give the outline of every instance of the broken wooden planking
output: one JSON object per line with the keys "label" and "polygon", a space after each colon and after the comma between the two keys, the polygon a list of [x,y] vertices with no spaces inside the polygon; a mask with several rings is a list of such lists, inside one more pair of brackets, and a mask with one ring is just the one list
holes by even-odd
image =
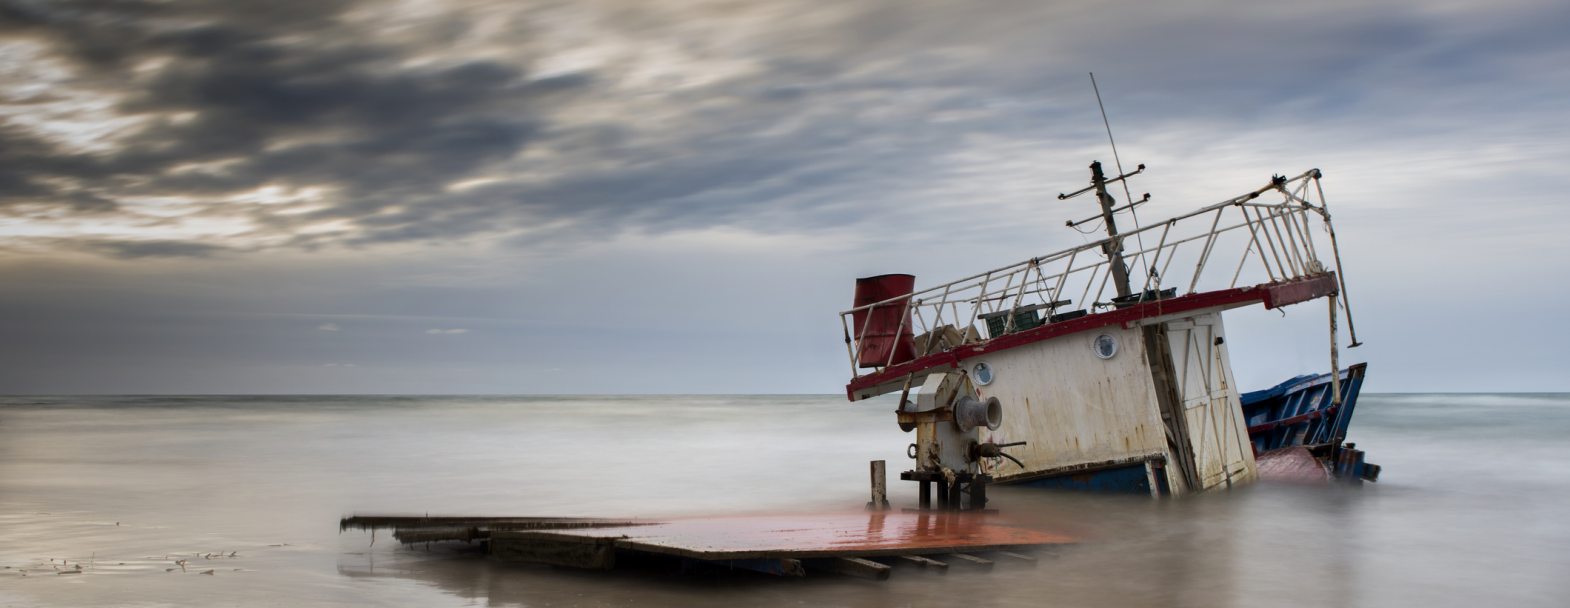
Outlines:
{"label": "broken wooden planking", "polygon": [[919,567],[937,570],[941,572],[946,572],[949,567],[947,563],[926,557],[915,555],[900,555],[894,557],[901,563],[905,563],[914,565]]}
{"label": "broken wooden planking", "polygon": [[599,570],[607,570],[613,568],[616,562],[616,548],[610,539],[564,539],[540,538],[520,539],[510,533],[499,533],[490,539],[490,555],[499,561],[521,562]]}
{"label": "broken wooden planking", "polygon": [[621,527],[643,525],[654,523],[629,519],[588,518],[566,517],[507,517],[439,516],[354,515],[340,519],[340,530],[356,529],[363,530],[381,529],[464,528],[478,528],[492,530],[563,529],[605,527]]}
{"label": "broken wooden planking", "polygon": [[951,563],[990,569],[995,565],[994,561],[984,558],[964,553],[953,553],[948,556],[952,558]]}
{"label": "broken wooden planking", "polygon": [[1007,558],[1011,560],[1033,564],[1039,560],[1035,556],[1008,551],[994,551],[995,555]]}
{"label": "broken wooden planking", "polygon": [[852,576],[877,580],[886,580],[890,575],[891,567],[887,565],[859,557],[832,557],[807,560],[806,564],[808,568],[822,570]]}

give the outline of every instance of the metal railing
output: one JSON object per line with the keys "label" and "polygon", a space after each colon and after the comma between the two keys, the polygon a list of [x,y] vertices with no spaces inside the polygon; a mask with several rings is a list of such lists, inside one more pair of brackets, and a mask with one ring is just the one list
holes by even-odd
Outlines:
{"label": "metal railing", "polygon": [[[1183,295],[1222,288],[1216,279],[1226,278],[1225,288],[1293,280],[1340,269],[1334,233],[1319,181],[1321,173],[1315,168],[1293,178],[1278,177],[1257,190],[1157,223],[1120,233],[1116,238],[1123,244],[1137,243],[1139,236],[1156,240],[1156,246],[1124,253],[1133,292],[1129,298],[1109,298],[1110,264],[1105,253],[1114,240],[1110,237],[893,298],[840,312],[853,378],[862,373],[858,365],[875,307],[904,305],[896,335],[904,333],[906,318],[912,322],[917,357],[955,346],[950,340],[957,333],[964,343],[981,343],[1015,331],[1020,312],[1048,311],[1047,323],[1060,307],[1093,313],[1119,305],[1177,297],[1176,289],[1184,289]],[[1329,236],[1334,268],[1322,258],[1314,234],[1316,226]],[[983,335],[976,324],[985,317],[1002,318],[1001,330]],[[893,360],[898,349],[890,348],[888,359],[869,373],[876,373],[900,361]],[[861,327],[853,328],[853,314],[868,311]],[[1282,196],[1279,203],[1264,202],[1261,197],[1273,192]],[[957,330],[952,333],[942,331],[947,325]]]}

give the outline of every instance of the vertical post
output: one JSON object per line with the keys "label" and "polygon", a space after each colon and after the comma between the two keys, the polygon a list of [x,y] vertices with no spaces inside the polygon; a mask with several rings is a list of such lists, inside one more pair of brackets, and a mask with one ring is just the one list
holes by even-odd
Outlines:
{"label": "vertical post", "polygon": [[1342,303],[1346,307],[1350,341],[1349,348],[1356,348],[1362,344],[1357,338],[1346,287],[1343,269],[1339,253],[1339,248],[1328,208],[1319,179],[1321,175],[1318,169],[1314,169],[1312,177],[1319,197],[1322,213],[1332,246],[1336,267],[1336,273],[1339,284]]}
{"label": "vertical post", "polygon": [[970,509],[975,510],[981,510],[985,509],[987,501],[986,491],[987,479],[978,475],[972,479],[970,484],[971,492],[971,498]]}
{"label": "vertical post", "polygon": [[931,482],[923,480],[919,482],[919,500],[918,504],[919,508],[924,510],[931,508]]}
{"label": "vertical post", "polygon": [[1337,297],[1328,298],[1330,343],[1331,383],[1332,393],[1332,405],[1339,406],[1342,402],[1338,357],[1338,333],[1336,313],[1337,303]]}
{"label": "vertical post", "polygon": [[948,499],[949,501],[949,485],[946,480],[937,480],[935,482],[939,509],[945,509],[949,508]]}
{"label": "vertical post", "polygon": [[886,469],[886,460],[872,460],[870,464],[871,499],[866,507],[870,510],[885,510],[891,507],[887,498]]}
{"label": "vertical post", "polygon": [[1110,239],[1104,250],[1110,261],[1112,275],[1119,297],[1132,295],[1123,255],[1123,247],[1117,229],[1112,211],[1115,201],[1106,189],[1106,181],[1100,162],[1096,161],[1091,164],[1092,180],[1101,208],[1106,230]]}

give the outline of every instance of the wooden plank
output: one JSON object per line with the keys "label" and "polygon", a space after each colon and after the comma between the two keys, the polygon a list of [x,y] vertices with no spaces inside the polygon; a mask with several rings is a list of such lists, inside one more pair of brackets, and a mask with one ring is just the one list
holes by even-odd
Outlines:
{"label": "wooden plank", "polygon": [[890,575],[892,569],[890,566],[859,557],[832,557],[830,558],[816,559],[808,562],[809,567],[841,574],[876,580],[886,580]]}
{"label": "wooden plank", "polygon": [[531,538],[525,533],[503,533],[493,536],[490,542],[490,555],[499,561],[532,563],[590,569],[608,570],[615,566],[615,549],[613,544],[604,541],[582,542],[580,538],[568,541],[548,538]]}
{"label": "wooden plank", "polygon": [[952,559],[951,563],[959,564],[968,566],[991,569],[994,565],[994,561],[969,554],[961,553],[952,553],[947,556]]}
{"label": "wooden plank", "polygon": [[489,538],[489,532],[475,528],[432,528],[402,529],[394,529],[393,537],[400,543],[409,544],[448,541],[471,541]]}
{"label": "wooden plank", "polygon": [[706,565],[719,568],[748,570],[777,576],[800,577],[805,575],[805,568],[799,559],[768,559],[728,560],[708,562],[698,562]]}
{"label": "wooden plank", "polygon": [[604,527],[622,527],[652,523],[629,519],[584,518],[570,517],[505,517],[483,516],[437,516],[355,515],[340,519],[340,530],[356,529],[367,530],[381,528],[416,529],[423,528],[481,528],[492,530],[560,529]]}
{"label": "wooden plank", "polygon": [[1007,551],[996,551],[992,554],[1011,560],[1033,564],[1038,561],[1035,556]]}
{"label": "wooden plank", "polygon": [[917,566],[924,568],[937,570],[941,572],[946,572],[949,566],[947,563],[926,557],[914,555],[900,555],[893,557],[900,562]]}

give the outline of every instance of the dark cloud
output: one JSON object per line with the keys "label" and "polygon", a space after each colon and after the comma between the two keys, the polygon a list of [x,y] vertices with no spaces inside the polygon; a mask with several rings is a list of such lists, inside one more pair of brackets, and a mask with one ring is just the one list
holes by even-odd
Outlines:
{"label": "dark cloud", "polygon": [[218,245],[188,241],[172,240],[79,239],[71,239],[67,245],[86,251],[122,259],[165,258],[206,258],[234,252],[230,248]]}
{"label": "dark cloud", "polygon": [[[725,225],[761,231],[812,231],[909,213],[967,175],[952,157],[980,137],[1027,144],[1073,157],[1061,167],[1016,168],[998,190],[1054,192],[1079,181],[1086,148],[1100,149],[1103,136],[1083,72],[1100,69],[1114,118],[1127,133],[1218,130],[1205,139],[1241,137],[1282,124],[1324,125],[1356,137],[1388,121],[1416,132],[1448,117],[1444,102],[1475,103],[1529,77],[1506,67],[1522,57],[1549,57],[1563,50],[1550,32],[1567,21],[1566,11],[1525,4],[1446,14],[1403,6],[1305,7],[1283,2],[1231,7],[1206,2],[1171,3],[1130,12],[1112,4],[1096,11],[1034,2],[1003,3],[988,9],[872,0],[850,4],[768,3],[709,11],[680,3],[640,2],[602,7],[566,2],[501,7],[459,1],[405,19],[373,19],[390,8],[355,1],[29,3],[0,0],[0,32],[41,44],[73,73],[65,84],[112,101],[108,113],[144,121],[98,149],[80,150],[58,134],[13,121],[0,129],[0,211],[46,206],[81,214],[133,217],[139,200],[194,200],[186,219],[247,223],[229,246],[248,249],[461,241],[480,234],[501,234],[516,246]],[[305,202],[272,205],[234,199],[266,187]],[[601,58],[582,68],[541,67],[575,53]],[[1506,119],[1508,103],[1476,110],[1482,115]],[[778,18],[783,5],[801,17]]]}
{"label": "dark cloud", "polygon": [[[146,118],[144,126],[106,152],[73,152],[66,144],[9,123],[0,132],[0,186],[4,203],[64,206],[78,212],[110,212],[116,200],[131,197],[183,197],[203,203],[269,186],[293,189],[322,186],[335,192],[326,210],[282,219],[272,210],[257,210],[258,224],[280,232],[323,217],[364,218],[388,207],[433,199],[447,184],[517,154],[533,142],[539,131],[538,107],[544,98],[581,89],[591,80],[585,74],[530,80],[524,63],[472,60],[408,67],[425,49],[366,40],[371,34],[343,21],[350,2],[268,2],[266,11],[225,2],[170,4],[140,2],[7,4],[3,16],[10,34],[44,42],[51,53],[79,72],[78,82],[116,100],[115,113]],[[191,165],[224,163],[215,171],[191,171]],[[117,245],[104,251],[133,253]]]}
{"label": "dark cloud", "polygon": [[[1083,184],[1089,160],[1111,161],[1086,72],[1096,71],[1127,163],[1151,163],[1135,187],[1155,193],[1144,219],[1234,194],[1274,174],[1324,167],[1358,312],[1384,390],[1563,388],[1564,341],[1539,335],[1563,288],[1540,277],[1564,275],[1563,162],[1570,158],[1562,104],[1570,92],[1570,5],[1529,0],[1490,3],[1236,2],[1101,3],[760,0],[718,6],[684,0],[378,3],[367,0],[0,2],[0,283],[0,391],[835,391],[846,372],[834,312],[848,306],[852,277],[894,271],[919,273],[923,285],[1052,250],[1081,237],[1059,225],[1088,211],[1052,196]],[[1233,362],[1249,387],[1322,366],[1320,318],[1293,312],[1303,331],[1287,338],[1237,319],[1239,349],[1253,336],[1259,348]],[[1463,326],[1461,343],[1516,343],[1531,351],[1502,366],[1492,350],[1435,348],[1433,327],[1478,314],[1469,298],[1443,298],[1414,316],[1410,294],[1432,292],[1435,268],[1481,294],[1507,294],[1505,324]],[[301,384],[302,371],[331,364],[335,376]]]}

